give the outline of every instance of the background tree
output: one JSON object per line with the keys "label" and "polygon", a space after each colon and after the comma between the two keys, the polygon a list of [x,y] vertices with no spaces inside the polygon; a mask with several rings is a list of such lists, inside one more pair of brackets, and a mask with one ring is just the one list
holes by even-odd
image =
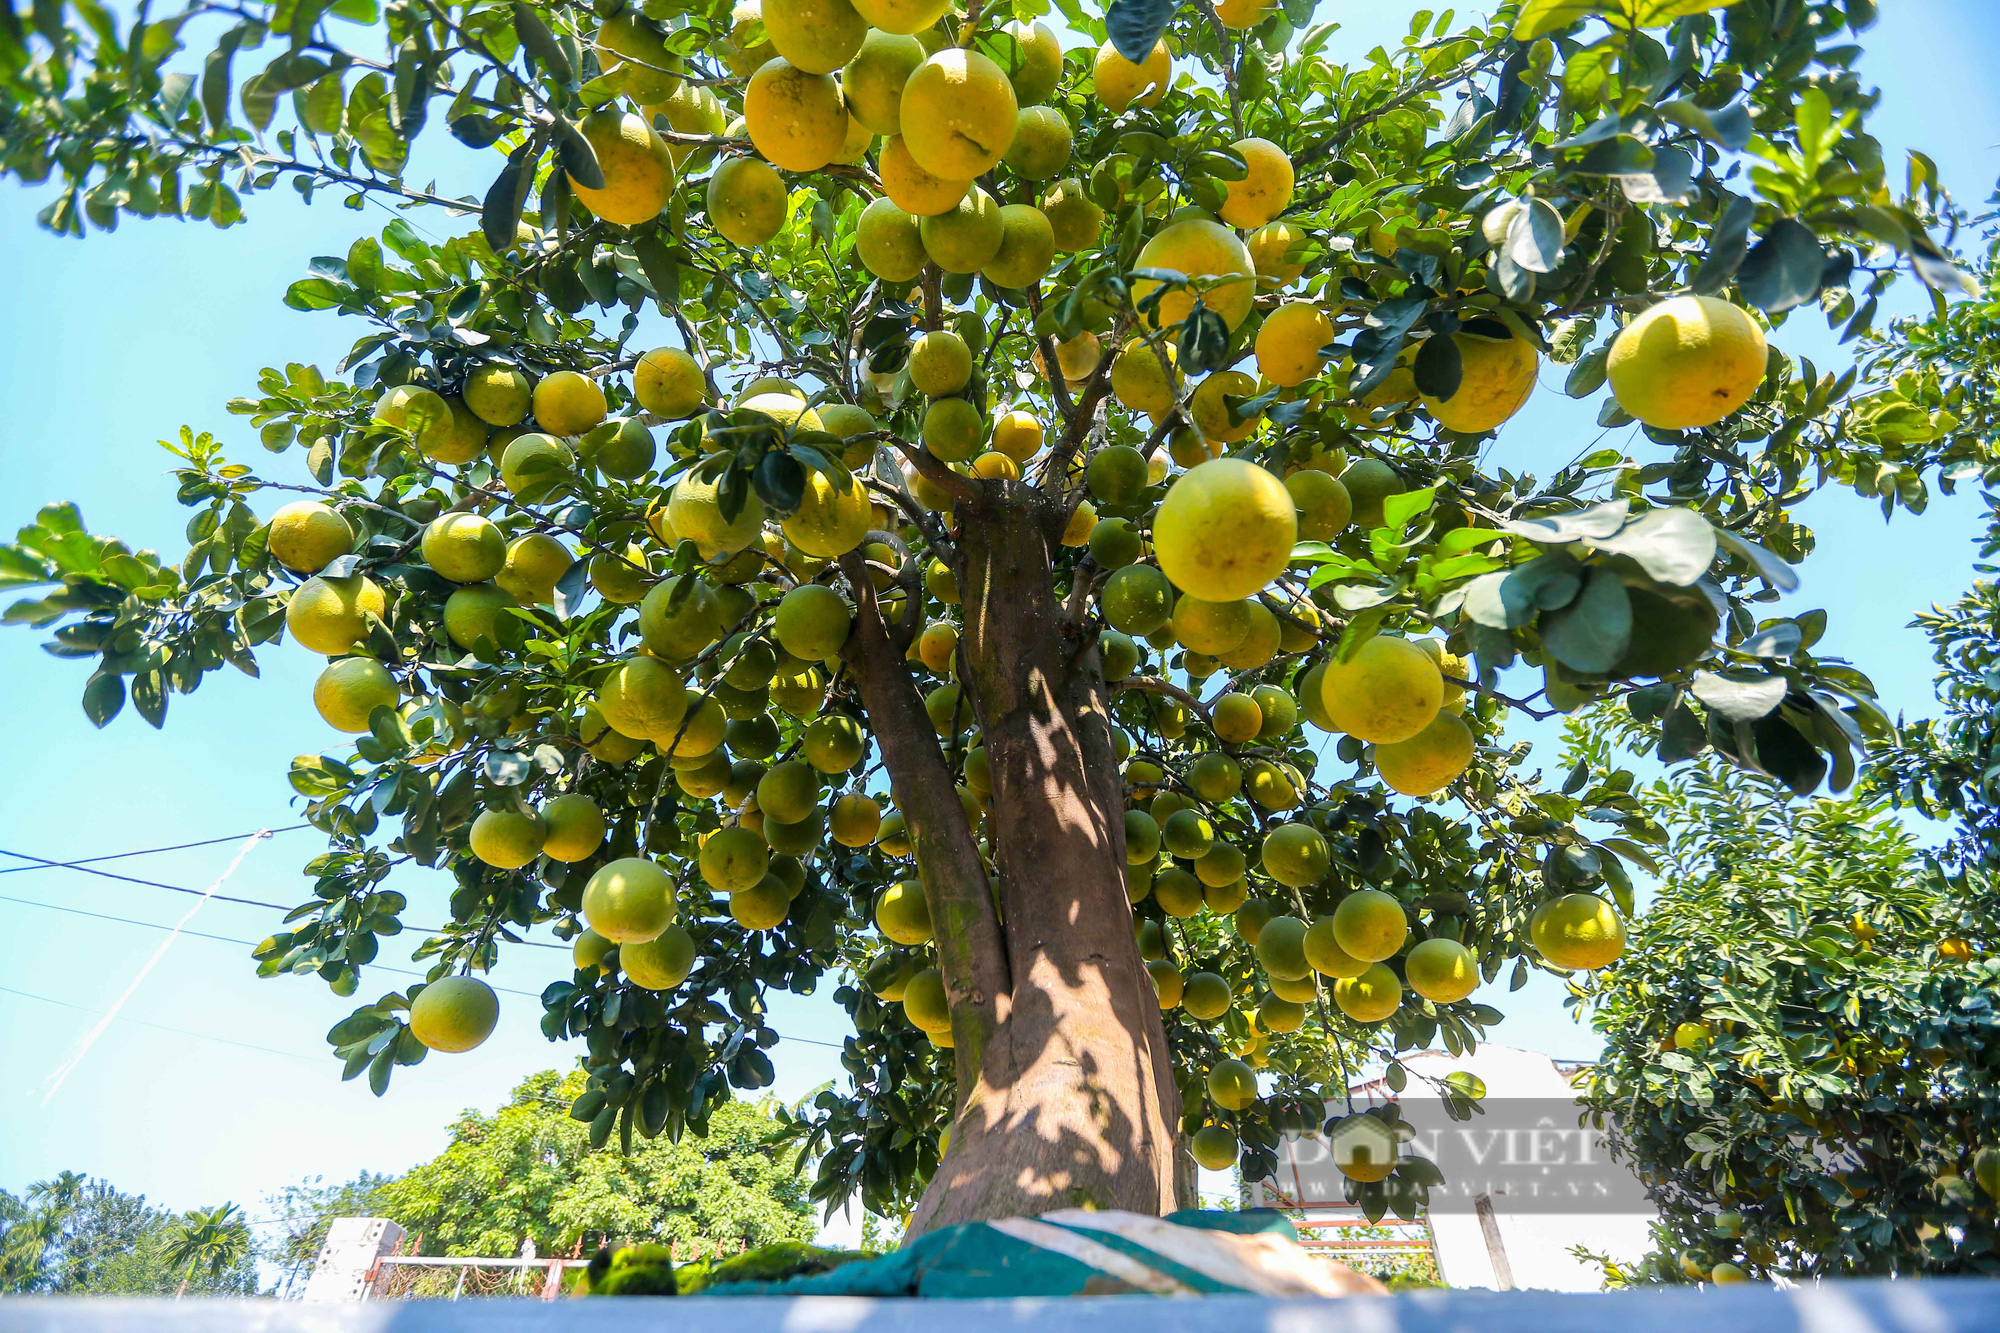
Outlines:
{"label": "background tree", "polygon": [[180,1273],[180,1281],[175,1293],[176,1299],[184,1295],[190,1282],[200,1273],[214,1280],[251,1256],[254,1248],[247,1224],[238,1206],[227,1203],[206,1210],[193,1210],[176,1221],[170,1231],[164,1253],[167,1263]]}
{"label": "background tree", "polygon": [[469,1110],[453,1128],[451,1144],[437,1157],[378,1187],[371,1205],[404,1227],[417,1253],[484,1256],[516,1254],[527,1240],[542,1254],[588,1253],[614,1239],[713,1247],[811,1240],[818,1230],[806,1182],[794,1167],[793,1154],[773,1144],[781,1128],[766,1105],[732,1100],[712,1111],[706,1137],[643,1141],[629,1153],[591,1145],[589,1127],[568,1114],[589,1083],[585,1074],[546,1071],[522,1081],[505,1106],[490,1116]]}
{"label": "background tree", "polygon": [[[834,980],[855,1021],[849,1090],[824,1092],[791,1131],[822,1164],[814,1193],[935,1224],[1081,1203],[1161,1211],[1184,1193],[1185,1156],[1266,1172],[1276,1141],[1360,1063],[1434,1041],[1466,1050],[1500,1014],[1468,999],[1477,978],[1602,964],[1623,938],[1615,912],[1652,825],[1627,787],[1586,797],[1541,789],[1503,723],[1621,695],[1668,760],[1713,749],[1802,793],[1847,785],[1863,735],[1889,732],[1864,676],[1812,654],[1813,625],[1757,617],[1813,541],[1792,508],[1829,478],[1920,509],[1931,455],[1870,471],[1913,427],[1901,381],[1866,389],[1767,346],[1765,331],[1810,308],[1857,332],[1905,264],[1941,300],[1965,281],[1930,234],[1944,202],[1921,155],[1892,174],[1867,130],[1855,60],[1874,0],[1528,0],[1460,33],[1426,12],[1395,51],[1337,53],[1309,3],[1061,5],[1072,49],[1036,20],[1043,7],[859,6],[816,28],[792,5],[251,1],[118,25],[96,7],[52,4],[0,24],[0,162],[56,192],[42,219],[60,231],[161,213],[228,225],[277,181],[479,216],[479,231],[432,245],[402,221],[315,266],[286,299],[371,326],[333,373],[290,364],[232,406],[284,460],[265,478],[187,427],[174,445],[191,550],[175,563],[87,533],[74,506],[50,505],[0,557],[0,581],[51,587],[6,618],[57,629],[52,651],[94,662],[84,709],[101,726],[127,703],[159,726],[172,696],[286,634],[333,657],[315,698],[355,748],[298,760],[290,779],[331,848],[307,867],[314,888],[258,961],[353,994],[406,903],[384,880],[406,862],[453,875],[449,928],[420,945],[432,982],[367,1003],[328,1035],[351,1078],[477,1043],[498,1008],[476,973],[532,924],[579,934],[578,974],[544,994],[543,1031],[585,1041],[591,1142],[707,1131],[725,1091],[771,1080],[763,992]],[[1523,401],[1547,355],[1579,398],[1610,384],[1602,425],[1643,424],[1645,459],[1596,448],[1545,481],[1477,466],[1487,438]],[[440,120],[498,171],[482,199],[448,200],[403,178],[412,138]],[[1356,1189],[1371,1209],[1414,1207],[1424,1181],[1404,1173]],[[678,344],[634,356],[648,300]],[[249,506],[267,488],[316,499],[260,519]],[[1339,730],[1338,765],[1317,768],[1318,734]]]}
{"label": "background tree", "polygon": [[[69,1172],[32,1186],[24,1201],[0,1193],[0,1291],[104,1295],[168,1295],[184,1281],[184,1268],[168,1257],[180,1219],[171,1212],[149,1206],[143,1196],[127,1195],[106,1182]],[[219,1273],[197,1270],[187,1284],[201,1295],[252,1295],[261,1290],[253,1257],[238,1253]]]}
{"label": "background tree", "polygon": [[279,1271],[275,1292],[281,1299],[297,1294],[310,1275],[333,1221],[342,1217],[381,1216],[380,1191],[393,1177],[365,1171],[348,1182],[330,1185],[317,1176],[265,1196],[262,1211],[274,1233],[262,1247],[259,1258]]}

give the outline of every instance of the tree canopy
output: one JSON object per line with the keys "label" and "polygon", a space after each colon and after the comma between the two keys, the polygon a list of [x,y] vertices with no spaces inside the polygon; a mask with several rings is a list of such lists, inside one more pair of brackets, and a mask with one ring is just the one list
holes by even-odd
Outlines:
{"label": "tree canopy", "polygon": [[[831,985],[857,1027],[842,1056],[853,1085],[821,1093],[788,1130],[820,1163],[815,1199],[850,1197],[923,1226],[1076,1202],[1165,1210],[1196,1160],[1256,1173],[1360,1063],[1433,1042],[1468,1050],[1501,1015],[1469,997],[1479,980],[1603,966],[1622,946],[1631,876],[1666,836],[1632,785],[1580,768],[1553,790],[1504,725],[1620,699],[1640,745],[1672,764],[1705,752],[1801,795],[1850,785],[1859,748],[1893,734],[1864,674],[1815,650],[1826,618],[1765,615],[1815,541],[1796,506],[1830,483],[1907,512],[1992,457],[1919,368],[1885,361],[1835,374],[1782,350],[1790,322],[1818,318],[1856,338],[1905,272],[1938,303],[1969,285],[1947,250],[1954,219],[1927,157],[1885,163],[1856,63],[1874,0],[1524,0],[1469,28],[1424,10],[1396,46],[1353,51],[1310,1],[996,5],[643,2],[252,0],[122,24],[94,4],[52,2],[0,20],[0,163],[54,192],[43,222],[73,235],[132,214],[239,221],[260,189],[381,198],[479,226],[433,242],[402,219],[313,265],[284,299],[366,326],[337,367],[273,367],[231,409],[271,456],[267,469],[192,426],[171,442],[190,550],[175,560],[88,533],[74,504],[49,505],[0,554],[0,582],[46,589],[7,610],[89,668],[83,708],[101,727],[127,704],[157,727],[174,695],[288,637],[330,658],[314,699],[354,746],[299,757],[289,779],[330,848],[306,867],[312,890],[256,958],[352,996],[408,904],[387,878],[405,864],[451,875],[450,922],[418,946],[432,980],[363,1005],[327,1035],[346,1072],[383,1092],[395,1068],[484,1039],[498,1006],[477,975],[533,925],[576,939],[578,972],[543,995],[544,1034],[583,1040],[590,1074],[573,1107],[595,1145],[714,1131],[728,1092],[771,1082],[766,993]],[[1480,462],[1548,361],[1626,437],[1538,478]],[[438,125],[487,165],[484,197],[450,200],[404,175]],[[1370,1209],[1414,1207],[1423,1178],[1355,1183]]]}
{"label": "tree canopy", "polygon": [[219,1228],[242,1243],[229,1243],[224,1264],[197,1266],[190,1274],[187,1261],[174,1255],[176,1242],[206,1210],[180,1215],[147,1204],[144,1196],[123,1193],[107,1182],[67,1171],[54,1178],[34,1184],[20,1200],[0,1190],[0,1292],[82,1295],[171,1295],[182,1289],[200,1295],[257,1295],[260,1284],[246,1229],[240,1218]]}

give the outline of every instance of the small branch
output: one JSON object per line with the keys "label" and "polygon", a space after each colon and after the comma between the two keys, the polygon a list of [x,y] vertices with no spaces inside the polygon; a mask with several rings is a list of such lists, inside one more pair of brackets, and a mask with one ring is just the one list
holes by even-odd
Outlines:
{"label": "small branch", "polygon": [[952,496],[955,501],[971,502],[977,499],[979,491],[974,480],[953,470],[926,450],[894,436],[890,436],[889,442],[928,480]]}

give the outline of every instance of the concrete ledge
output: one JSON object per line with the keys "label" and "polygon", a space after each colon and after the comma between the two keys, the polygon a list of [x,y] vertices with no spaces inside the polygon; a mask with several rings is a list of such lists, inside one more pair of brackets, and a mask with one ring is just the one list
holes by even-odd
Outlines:
{"label": "concrete ledge", "polygon": [[1579,1295],[1476,1292],[1422,1292],[1387,1298],[1308,1301],[1218,1296],[1190,1299],[1110,1297],[1051,1300],[888,1301],[845,1298],[604,1299],[581,1301],[482,1300],[311,1305],[294,1302],[24,1298],[0,1300],[0,1333],[566,1333],[932,1333],[946,1326],[958,1333],[1429,1333],[2000,1333],[2000,1280],[1942,1279],[1925,1281],[1856,1281],[1783,1292],[1760,1286]]}

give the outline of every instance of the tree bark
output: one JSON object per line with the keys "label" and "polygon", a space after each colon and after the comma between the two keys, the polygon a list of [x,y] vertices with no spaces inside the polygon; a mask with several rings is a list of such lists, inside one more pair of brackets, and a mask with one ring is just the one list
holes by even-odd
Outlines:
{"label": "tree bark", "polygon": [[959,1103],[949,1150],[913,1216],[910,1235],[953,1223],[1087,1206],[1162,1214],[1177,1203],[1176,1147],[1180,1105],[1155,992],[1138,953],[1124,882],[1123,802],[1097,652],[1068,623],[1053,587],[1053,552],[1067,515],[1055,500],[1019,482],[982,482],[975,497],[957,505],[964,618],[961,679],[979,723],[994,786],[989,827],[998,876],[991,890],[920,697],[865,591],[850,660],[912,835],[952,1006]]}

